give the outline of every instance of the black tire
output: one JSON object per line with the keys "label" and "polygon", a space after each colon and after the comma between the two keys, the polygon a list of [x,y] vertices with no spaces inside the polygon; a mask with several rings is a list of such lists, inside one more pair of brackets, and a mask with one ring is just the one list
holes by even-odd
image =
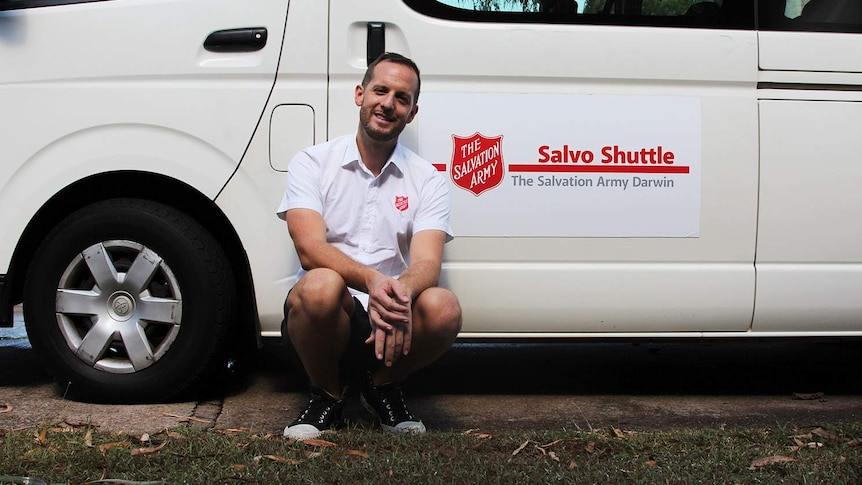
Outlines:
{"label": "black tire", "polygon": [[38,249],[27,275],[24,294],[24,319],[31,345],[41,356],[64,390],[86,399],[116,402],[150,402],[170,399],[219,365],[225,338],[232,323],[236,293],[229,265],[218,243],[201,225],[180,211],[159,203],[137,199],[112,199],[88,206],[71,214],[49,233]]}

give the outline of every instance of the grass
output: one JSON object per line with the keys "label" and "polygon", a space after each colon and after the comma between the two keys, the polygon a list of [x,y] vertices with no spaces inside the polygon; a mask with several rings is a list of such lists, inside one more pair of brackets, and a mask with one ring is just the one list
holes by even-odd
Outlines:
{"label": "grass", "polygon": [[855,484],[862,483],[862,423],[823,428],[731,428],[638,432],[614,429],[531,432],[437,431],[417,436],[392,436],[380,431],[354,427],[323,435],[321,439],[298,443],[276,435],[255,434],[245,430],[215,430],[189,427],[168,430],[144,437],[101,432],[89,426],[53,425],[34,429],[0,430],[0,484],[17,483],[41,484],[132,483],[161,484],[356,484],[363,483],[460,484],[464,483],[683,484],[702,483],[755,484]]}

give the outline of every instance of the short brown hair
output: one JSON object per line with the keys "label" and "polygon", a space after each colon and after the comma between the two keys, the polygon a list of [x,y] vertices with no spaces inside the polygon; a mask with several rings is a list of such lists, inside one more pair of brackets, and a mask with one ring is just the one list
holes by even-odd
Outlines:
{"label": "short brown hair", "polygon": [[385,52],[379,56],[371,63],[368,66],[361,84],[365,88],[372,79],[374,70],[377,65],[382,62],[392,62],[410,67],[415,73],[417,77],[417,86],[416,91],[414,94],[414,105],[418,100],[421,84],[420,70],[414,61],[400,54],[392,52]]}

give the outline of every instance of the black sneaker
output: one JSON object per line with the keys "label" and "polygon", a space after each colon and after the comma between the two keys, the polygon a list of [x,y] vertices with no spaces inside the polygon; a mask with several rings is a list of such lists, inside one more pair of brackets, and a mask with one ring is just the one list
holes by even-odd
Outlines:
{"label": "black sneaker", "polygon": [[295,421],[284,429],[284,436],[298,440],[317,438],[324,430],[333,428],[340,424],[342,411],[344,404],[344,398],[337,400],[327,392],[321,389],[314,388],[310,389],[310,398],[306,407]]}
{"label": "black sneaker", "polygon": [[426,429],[423,423],[411,414],[406,405],[401,388],[399,383],[391,383],[378,386],[374,386],[369,374],[361,393],[360,400],[364,407],[379,418],[382,428],[392,433],[424,433]]}

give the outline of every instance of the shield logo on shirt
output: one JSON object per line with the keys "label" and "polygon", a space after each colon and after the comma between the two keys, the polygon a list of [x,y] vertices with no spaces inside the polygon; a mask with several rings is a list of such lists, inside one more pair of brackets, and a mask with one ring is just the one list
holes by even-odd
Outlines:
{"label": "shield logo on shirt", "polygon": [[395,206],[399,211],[403,212],[407,210],[409,206],[408,201],[408,197],[406,196],[396,196],[395,199]]}
{"label": "shield logo on shirt", "polygon": [[460,137],[453,134],[453,151],[451,169],[452,180],[458,186],[478,196],[482,193],[501,184],[504,176],[504,168],[502,154],[502,135],[494,137],[485,137],[478,132],[468,137]]}

